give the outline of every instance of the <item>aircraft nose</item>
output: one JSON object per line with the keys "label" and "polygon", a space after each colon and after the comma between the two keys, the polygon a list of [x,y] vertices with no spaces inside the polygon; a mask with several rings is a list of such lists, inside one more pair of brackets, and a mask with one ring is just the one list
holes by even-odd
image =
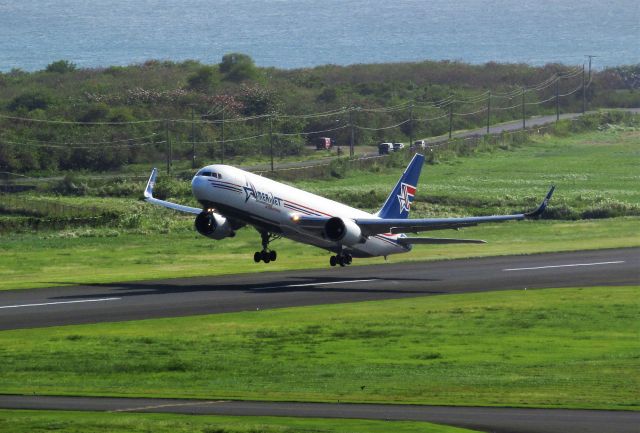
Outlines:
{"label": "aircraft nose", "polygon": [[200,199],[204,197],[207,185],[206,179],[202,176],[194,176],[191,183],[192,188],[192,192],[196,199]]}

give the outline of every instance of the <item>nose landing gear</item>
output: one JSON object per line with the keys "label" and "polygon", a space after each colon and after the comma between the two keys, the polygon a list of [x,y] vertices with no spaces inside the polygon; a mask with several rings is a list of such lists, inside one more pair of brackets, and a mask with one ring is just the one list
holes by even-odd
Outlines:
{"label": "nose landing gear", "polygon": [[254,254],[254,261],[258,264],[261,260],[265,263],[276,261],[277,257],[277,251],[268,249],[268,246],[270,242],[281,237],[267,232],[261,232],[262,251],[256,251]]}
{"label": "nose landing gear", "polygon": [[333,267],[337,265],[341,266],[342,267],[349,265],[352,263],[352,257],[350,254],[346,253],[344,254],[340,254],[333,256],[330,257],[330,265]]}

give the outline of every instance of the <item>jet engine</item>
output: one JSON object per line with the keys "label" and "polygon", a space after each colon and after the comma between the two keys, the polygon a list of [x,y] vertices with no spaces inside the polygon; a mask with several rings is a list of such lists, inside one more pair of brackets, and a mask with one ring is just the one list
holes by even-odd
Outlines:
{"label": "jet engine", "polygon": [[195,222],[195,229],[202,235],[213,239],[220,240],[227,237],[232,237],[236,235],[228,220],[224,217],[211,211],[204,211],[197,215]]}
{"label": "jet engine", "polygon": [[360,228],[352,219],[344,219],[337,217],[332,217],[326,222],[324,231],[325,235],[329,240],[346,245],[353,245],[364,241]]}

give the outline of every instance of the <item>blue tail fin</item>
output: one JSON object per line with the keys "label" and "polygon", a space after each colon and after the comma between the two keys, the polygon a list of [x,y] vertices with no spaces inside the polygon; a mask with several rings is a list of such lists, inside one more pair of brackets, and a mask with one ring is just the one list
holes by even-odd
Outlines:
{"label": "blue tail fin", "polygon": [[396,185],[377,214],[380,218],[387,219],[394,219],[407,218],[409,214],[410,208],[415,196],[418,181],[424,161],[424,156],[420,154],[415,154],[413,158]]}

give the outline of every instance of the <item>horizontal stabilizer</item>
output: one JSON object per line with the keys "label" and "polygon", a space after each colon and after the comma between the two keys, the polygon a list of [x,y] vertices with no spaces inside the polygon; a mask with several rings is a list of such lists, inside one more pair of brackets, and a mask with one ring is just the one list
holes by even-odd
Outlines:
{"label": "horizontal stabilizer", "polygon": [[438,238],[416,237],[402,237],[397,239],[397,242],[404,245],[411,244],[453,244],[464,243],[483,244],[487,242],[483,240],[468,239],[446,238]]}

